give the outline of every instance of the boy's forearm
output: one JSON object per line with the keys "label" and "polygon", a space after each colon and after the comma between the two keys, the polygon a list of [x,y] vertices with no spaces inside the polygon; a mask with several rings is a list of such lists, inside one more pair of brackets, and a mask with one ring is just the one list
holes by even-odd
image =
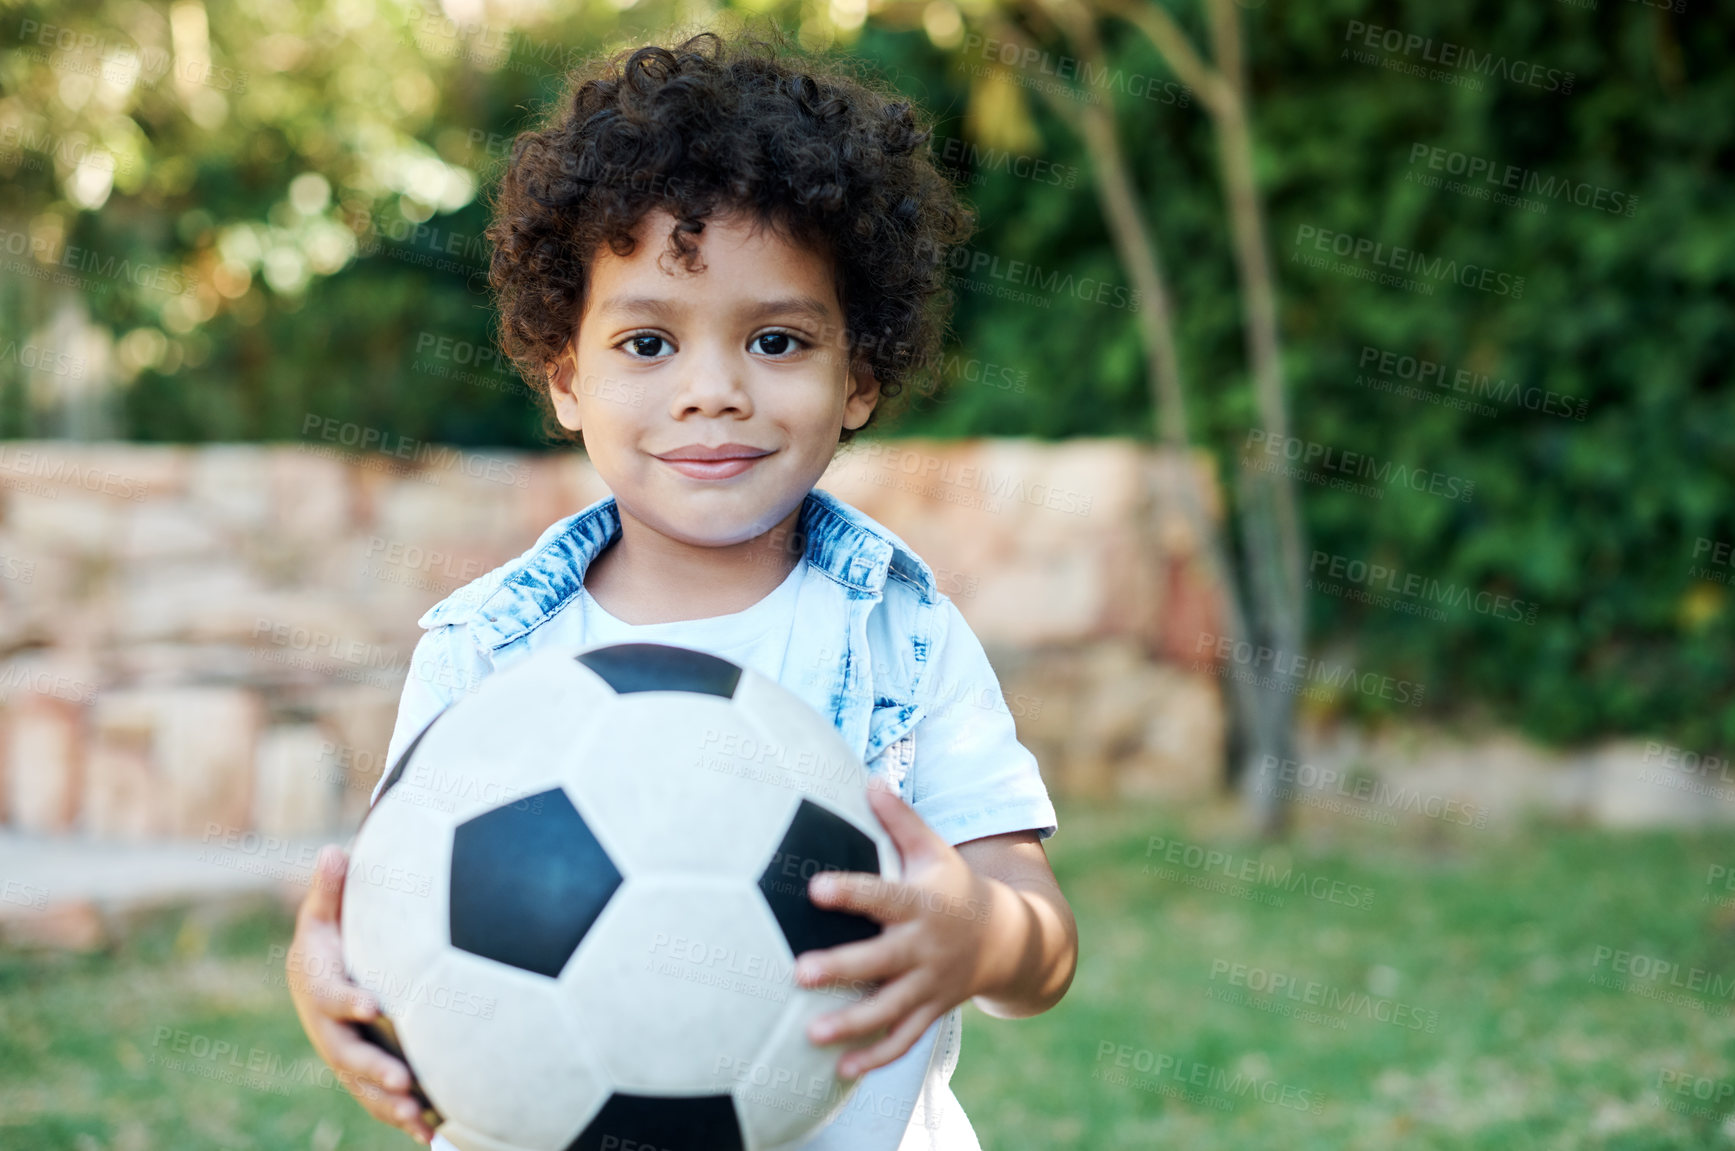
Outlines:
{"label": "boy's forearm", "polygon": [[987,933],[982,946],[987,965],[972,1000],[987,1014],[1004,1018],[1018,1018],[1040,1014],[1053,1006],[1065,995],[1075,972],[1077,953],[1076,924],[1069,906],[1057,888],[1051,885],[987,879],[992,893],[988,902]]}

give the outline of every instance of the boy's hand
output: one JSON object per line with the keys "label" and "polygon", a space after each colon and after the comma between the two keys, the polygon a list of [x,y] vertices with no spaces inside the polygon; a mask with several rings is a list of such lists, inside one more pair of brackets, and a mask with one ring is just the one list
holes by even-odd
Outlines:
{"label": "boy's hand", "polygon": [[885,925],[881,933],[871,939],[804,953],[795,964],[796,983],[809,987],[854,981],[880,984],[870,998],[810,1021],[807,1033],[812,1042],[825,1044],[858,1037],[888,1027],[889,1033],[880,1041],[842,1056],[837,1074],[849,1079],[904,1055],[935,1019],[976,994],[995,989],[988,937],[990,905],[1013,895],[1009,888],[975,872],[961,854],[928,826],[915,811],[876,776],[868,780],[869,803],[901,854],[904,880],[896,883],[867,872],[821,872],[810,879],[809,897],[816,906],[862,914]]}
{"label": "boy's hand", "polygon": [[347,871],[348,855],[334,844],[321,849],[309,891],[298,912],[295,934],[286,959],[287,984],[298,1015],[312,1045],[370,1114],[428,1144],[433,1132],[421,1118],[422,1106],[410,1093],[411,1075],[405,1064],[360,1035],[350,1021],[367,1022],[379,1016],[374,997],[349,979],[345,973],[339,920],[342,892]]}

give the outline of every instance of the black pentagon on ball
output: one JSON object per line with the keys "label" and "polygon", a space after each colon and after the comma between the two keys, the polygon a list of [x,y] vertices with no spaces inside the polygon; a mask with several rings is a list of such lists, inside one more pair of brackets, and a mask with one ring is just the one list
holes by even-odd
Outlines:
{"label": "black pentagon on ball", "polygon": [[636,1147],[658,1151],[743,1151],[745,1142],[730,1094],[668,1097],[618,1093],[612,1095],[584,1131],[568,1146],[567,1151],[599,1151]]}
{"label": "black pentagon on ball", "polygon": [[758,883],[760,889],[779,924],[793,955],[870,938],[880,932],[882,926],[875,920],[852,913],[816,907],[807,895],[808,880],[820,871],[839,870],[879,873],[879,855],[873,840],[843,818],[804,798]]}
{"label": "black pentagon on ball", "polygon": [[710,654],[676,646],[646,643],[633,643],[600,647],[574,657],[602,678],[619,694],[649,691],[681,691],[733,698],[742,670],[733,663]]}
{"label": "black pentagon on ball", "polygon": [[556,978],[622,881],[622,876],[563,790],[556,788],[480,814],[455,828],[450,887],[450,935],[452,946],[479,956]]}

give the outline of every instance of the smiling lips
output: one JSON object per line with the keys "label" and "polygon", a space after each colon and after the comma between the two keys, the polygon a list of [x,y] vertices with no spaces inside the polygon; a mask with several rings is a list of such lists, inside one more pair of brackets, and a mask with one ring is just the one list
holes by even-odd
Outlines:
{"label": "smiling lips", "polygon": [[770,451],[735,442],[714,446],[690,444],[656,456],[674,469],[691,478],[708,480],[730,478],[747,470],[760,458],[769,455]]}

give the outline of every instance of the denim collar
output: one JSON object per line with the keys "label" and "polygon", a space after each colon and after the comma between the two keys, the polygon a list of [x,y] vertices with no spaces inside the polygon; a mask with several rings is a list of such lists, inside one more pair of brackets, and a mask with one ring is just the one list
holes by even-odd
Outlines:
{"label": "denim collar", "polygon": [[[552,525],[528,555],[460,589],[430,609],[418,622],[422,628],[468,622],[480,648],[494,650],[523,637],[566,605],[580,589],[589,563],[620,534],[620,519],[615,498],[611,495]],[[905,542],[875,521],[829,493],[814,488],[804,497],[797,528],[810,569],[831,578],[856,598],[879,598],[889,575],[910,585],[925,605],[938,596],[932,571]]]}

